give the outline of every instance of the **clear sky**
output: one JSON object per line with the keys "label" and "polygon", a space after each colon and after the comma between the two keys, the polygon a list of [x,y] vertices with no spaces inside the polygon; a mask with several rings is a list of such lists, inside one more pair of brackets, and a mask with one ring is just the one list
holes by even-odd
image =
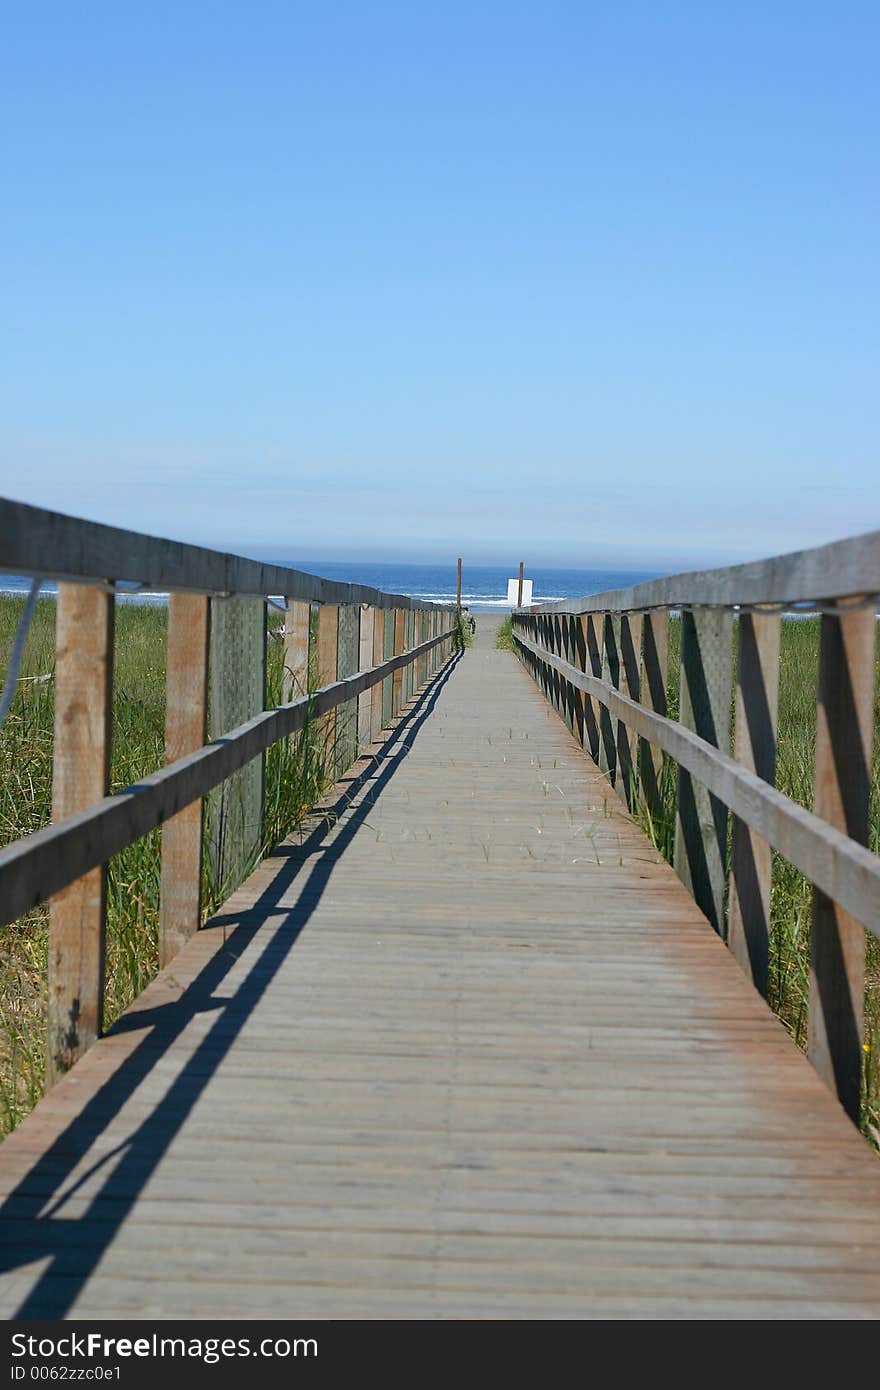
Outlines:
{"label": "clear sky", "polygon": [[845,0],[660,0],[347,3],[31,0],[5,8],[0,59],[2,118],[0,465],[4,494],[71,512],[199,542],[282,556],[504,560],[671,568],[772,553],[880,526],[878,183],[880,4]]}

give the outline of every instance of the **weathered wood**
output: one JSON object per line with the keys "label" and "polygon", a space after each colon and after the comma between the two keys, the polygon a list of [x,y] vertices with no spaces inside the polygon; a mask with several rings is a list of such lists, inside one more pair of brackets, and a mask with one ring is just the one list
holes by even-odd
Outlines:
{"label": "weathered wood", "polygon": [[753,990],[673,875],[619,806],[563,728],[481,623],[476,648],[441,689],[435,717],[408,722],[406,757],[394,738],[362,789],[333,816],[329,833],[291,837],[153,983],[120,1023],[0,1148],[0,1190],[5,1196],[0,1311],[4,1317],[285,1317],[428,1316],[876,1317],[880,1309],[880,1170],[864,1142]]}
{"label": "weathered wood", "polygon": [[[656,610],[643,614],[642,661],[640,687],[640,699],[651,709],[661,716],[667,716],[669,620],[668,610]],[[662,792],[663,754],[660,746],[640,738],[638,742],[639,752],[639,796],[648,823],[658,827],[665,810]]]}
{"label": "weathered wood", "polygon": [[[781,618],[777,615],[743,613],[739,618],[737,676],[735,702],[735,758],[772,785],[775,780]],[[768,989],[772,855],[769,844],[735,816],[732,827],[731,872],[728,920],[728,944],[734,956],[765,997]]]}
{"label": "weathered wood", "polygon": [[218,596],[255,596],[283,595],[301,601],[342,605],[367,603],[382,608],[424,607],[424,600],[388,593],[363,585],[327,580],[305,572],[91,522],[0,497],[0,572],[92,581],[105,574],[158,591],[193,591]]}
{"label": "weathered wood", "polygon": [[[665,719],[613,690],[606,682],[570,669],[570,677],[617,718],[624,718],[640,736],[655,743],[812,881],[875,934],[880,937],[880,858],[814,813],[808,811],[731,758],[677,722]],[[534,644],[518,632],[517,641],[526,648]],[[543,651],[542,660],[549,664],[560,660]]]}
{"label": "weathered wood", "polygon": [[[167,644],[165,744],[165,762],[172,763],[204,745],[207,739],[210,602],[204,595],[174,594],[169,597]],[[203,802],[199,798],[165,823],[162,830],[159,933],[159,966],[168,964],[200,925],[203,848]]]}
{"label": "weathered wood", "polygon": [[[573,615],[573,651],[571,663],[578,670],[584,673],[587,669],[587,629],[588,619],[586,615]],[[577,740],[582,747],[588,747],[588,739],[586,723],[586,698],[582,689],[572,683],[573,699],[573,731]]]}
{"label": "weathered wood", "polygon": [[[53,820],[59,822],[107,795],[109,789],[112,725],[114,598],[105,588],[63,583],[59,585],[56,626],[55,717],[53,760]],[[106,862],[110,855],[103,855],[89,872],[64,888],[51,905],[49,933],[46,1066],[46,1086],[51,1087],[91,1045],[101,1032],[103,1020],[105,933],[106,923]]]}
{"label": "weathered wood", "polygon": [[[384,725],[383,710],[383,694],[384,686],[382,680],[370,686],[371,704],[371,739],[376,741]],[[374,668],[381,666],[384,659],[385,629],[385,610],[377,609],[374,613],[373,654],[372,664]]]}
{"label": "weathered wood", "polygon": [[520,561],[519,564],[518,579],[517,602],[517,609],[522,607],[523,590],[524,568],[524,562]]}
{"label": "weathered wood", "polygon": [[[403,610],[397,609],[394,616],[394,654],[398,655],[406,650],[406,639],[405,614]],[[399,667],[394,672],[392,682],[392,718],[397,718],[402,708],[402,690],[403,668]]]}
{"label": "weathered wood", "polygon": [[[343,679],[355,674],[359,666],[359,608],[352,605],[338,608],[338,645],[336,671],[336,679]],[[357,701],[351,700],[340,704],[337,710],[336,750],[335,764],[336,776],[340,777],[350,767],[357,757]]]}
{"label": "weathered wood", "polygon": [[258,715],[222,738],[137,782],[134,786],[94,804],[0,850],[0,926],[14,920],[55,894],[214,788],[267,749],[274,741],[300,731],[310,717],[319,718],[347,700],[356,699],[364,689],[384,680],[413,657],[408,652],[392,658],[372,670],[332,684],[290,704]]}
{"label": "weathered wood", "polygon": [[[640,690],[642,630],[642,615],[638,613],[623,613],[620,618],[620,690],[638,703],[641,699]],[[627,808],[631,810],[635,809],[637,798],[638,764],[637,751],[638,740],[635,734],[630,733],[624,720],[618,720],[615,729],[619,778],[618,790]]]}
{"label": "weathered wood", "polygon": [[[620,658],[619,651],[620,615],[607,612],[602,617],[603,633],[602,656],[602,678],[612,689],[619,690],[620,678]],[[615,785],[617,770],[617,756],[614,719],[608,706],[600,708],[600,747],[599,768],[607,773],[611,786]]]}
{"label": "weathered wood", "polygon": [[[729,610],[683,611],[681,621],[680,723],[728,754],[730,749],[730,715],[732,695],[732,645],[733,615]],[[724,936],[724,900],[726,876],[728,808],[682,767],[679,768],[674,867],[719,935]]]}
{"label": "weathered wood", "polygon": [[[366,605],[361,609],[360,620],[358,670],[362,672],[370,669],[374,665],[375,609]],[[367,688],[358,698],[358,751],[362,752],[372,742],[372,717],[373,691]]]}
{"label": "weathered wood", "polygon": [[[317,687],[322,688],[337,682],[338,638],[338,626],[339,608],[334,605],[323,605],[318,611],[316,642]],[[335,766],[336,752],[337,710],[336,705],[325,714],[320,723],[320,740],[324,750],[328,775]]]}
{"label": "weathered wood", "polygon": [[456,608],[460,613],[461,607],[462,577],[462,559],[458,557],[457,566],[457,585]]}
{"label": "weathered wood", "polygon": [[[877,622],[872,605],[837,615],[824,613],[821,620],[814,795],[815,812],[861,845],[867,845],[872,761],[876,635]],[[864,1023],[865,933],[861,925],[819,888],[814,893],[811,941],[808,1054],[820,1075],[836,1093],[847,1114],[859,1122]]]}
{"label": "weathered wood", "polygon": [[[395,649],[395,615],[391,609],[385,612],[384,627],[383,650],[384,661],[388,662],[394,657]],[[383,728],[389,726],[392,720],[393,692],[393,675],[389,673],[383,684],[382,711],[382,722]]]}
{"label": "weathered wood", "polygon": [[[602,678],[603,668],[604,614],[586,614],[586,630],[587,662],[585,671],[598,679]],[[588,697],[585,702],[584,710],[585,728],[585,745],[594,761],[600,763],[601,751],[601,704],[593,697]]]}
{"label": "weathered wood", "polygon": [[540,612],[582,612],[623,611],[694,606],[747,606],[779,603],[787,605],[880,592],[880,531],[874,531],[803,551],[729,567],[685,573],[645,582],[628,588],[542,605]]}
{"label": "weathered wood", "polygon": [[[222,736],[265,709],[266,683],[266,604],[261,598],[235,597],[211,599],[209,728],[212,739]],[[215,892],[221,895],[231,892],[255,864],[262,843],[265,794],[264,758],[260,757],[241,769],[221,788],[210,796],[205,806],[206,850]]]}
{"label": "weathered wood", "polygon": [[284,660],[283,693],[286,703],[308,693],[311,604],[292,600],[288,604],[284,626]]}

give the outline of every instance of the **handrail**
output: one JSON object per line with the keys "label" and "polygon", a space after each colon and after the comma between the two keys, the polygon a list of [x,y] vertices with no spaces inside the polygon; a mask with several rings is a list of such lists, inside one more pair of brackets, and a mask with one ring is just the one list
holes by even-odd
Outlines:
{"label": "handrail", "polygon": [[533,606],[531,612],[582,614],[609,611],[621,612],[661,608],[807,604],[860,595],[880,594],[880,530],[839,541],[763,560],[703,571],[686,572],[645,582],[626,588]]}
{"label": "handrail", "polygon": [[[454,605],[433,603],[78,519],[0,498],[0,571],[58,579],[52,824],[0,850],[0,927],[50,898],[46,1078],[51,1086],[101,1034],[103,1010],[108,860],[157,826],[162,826],[158,936],[159,964],[168,964],[202,922],[204,797],[314,718],[330,781],[341,776],[457,648],[460,622]],[[109,795],[113,720],[114,600],[122,581],[167,593],[165,767],[115,795]],[[260,853],[264,807],[261,776],[229,786],[211,824],[210,848],[215,877],[226,885],[237,882]],[[266,711],[266,599],[275,594],[287,599],[283,638],[285,704]],[[214,732],[223,735],[208,742],[209,684]]]}
{"label": "handrail", "polygon": [[[851,1116],[858,1121],[864,1056],[865,931],[880,937],[880,859],[868,845],[880,567],[880,531],[771,559],[661,579],[610,592],[513,611],[512,628],[517,652],[540,687],[632,811],[642,812],[648,826],[667,816],[663,756],[677,764],[673,867],[761,993],[769,988],[772,849],[776,850],[813,884],[808,1056]],[[781,620],[785,610],[820,613],[813,808],[810,812],[775,788]],[[678,720],[667,717],[669,622],[673,610],[681,615],[681,654]]]}
{"label": "handrail", "polygon": [[202,797],[281,738],[300,732],[308,720],[318,718],[357,696],[451,638],[452,628],[370,669],[318,689],[313,693],[258,715],[224,735],[115,794],[59,820],[0,850],[0,928],[48,899]]}
{"label": "handrail", "polygon": [[623,720],[638,735],[654,743],[699,780],[743,821],[754,829],[828,896],[837,901],[868,930],[880,939],[880,858],[676,721],[651,711],[614,688],[610,683],[587,674],[515,631],[515,642],[565,677],[567,682],[598,700],[615,718]]}
{"label": "handrail", "polygon": [[448,609],[455,605],[426,602],[363,585],[330,580],[293,568],[267,564],[247,558],[76,518],[0,497],[0,572],[81,581],[99,579],[125,580],[157,591],[189,592],[222,596],[257,596],[280,595],[289,599],[344,606],[362,604],[389,609]]}

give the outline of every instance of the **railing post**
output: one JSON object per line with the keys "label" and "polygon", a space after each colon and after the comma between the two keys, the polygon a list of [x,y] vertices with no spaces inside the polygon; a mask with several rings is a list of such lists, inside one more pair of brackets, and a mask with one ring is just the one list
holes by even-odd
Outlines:
{"label": "railing post", "polygon": [[[587,671],[596,678],[602,678],[603,662],[603,615],[599,613],[586,614],[586,643]],[[601,751],[601,705],[593,696],[587,696],[584,706],[585,745],[596,763],[600,765]]]}
{"label": "railing post", "polygon": [[308,680],[311,607],[309,603],[289,600],[285,620],[284,653],[283,696],[286,703],[308,694]]}
{"label": "railing post", "polygon": [[[581,614],[572,617],[573,633],[573,647],[572,662],[579,671],[586,673],[587,669],[587,615]],[[587,700],[584,691],[575,687],[573,693],[573,719],[575,736],[582,747],[586,745],[586,729],[585,712]]]}
{"label": "railing post", "polygon": [[[209,633],[210,599],[201,595],[174,593],[169,597],[168,614],[165,737],[165,759],[168,764],[203,746],[207,738]],[[159,966],[164,967],[200,927],[203,848],[203,801],[197,799],[162,826],[159,937]]]}
{"label": "railing post", "polygon": [[[775,782],[778,691],[781,618],[776,614],[754,614],[743,612],[739,616],[737,677],[735,696],[735,758],[771,785]],[[734,815],[732,826],[731,875],[728,918],[728,946],[745,972],[750,975],[757,989],[766,997],[768,986],[770,931],[769,922],[772,864],[772,853],[767,841]]]}
{"label": "railing post", "polygon": [[[861,844],[867,844],[872,758],[875,648],[877,623],[873,603],[848,612],[842,603],[835,612],[821,616],[814,796],[814,812]],[[862,1057],[865,960],[865,929],[824,894],[814,888],[811,948],[808,1030],[808,1056],[824,1080],[836,1092],[845,1110],[857,1124],[859,1119]]]}
{"label": "railing post", "polygon": [[[640,701],[640,677],[642,630],[642,615],[638,612],[623,612],[620,621],[620,691],[636,701]],[[638,762],[636,754],[637,736],[631,733],[624,720],[618,720],[616,729],[618,761],[620,774],[618,790],[627,808],[632,812],[636,808]]]}
{"label": "railing post", "polygon": [[[114,596],[100,585],[60,583],[58,596],[56,626],[55,722],[53,764],[53,820],[59,820],[108,795],[110,784],[114,617]],[[77,879],[53,898],[50,908],[47,1013],[46,1086],[52,1086],[100,1035],[103,1022],[104,970],[106,919],[106,864]]]}
{"label": "railing post", "polygon": [[[338,608],[336,680],[340,680],[356,674],[358,669],[360,644],[359,633],[360,606],[348,604]],[[340,778],[357,759],[358,731],[358,703],[355,698],[342,703],[337,707],[336,766],[336,776]]]}
{"label": "railing post", "polygon": [[[669,627],[668,609],[647,610],[643,615],[642,659],[640,687],[642,704],[666,718],[668,712],[667,697]],[[639,739],[639,796],[650,824],[658,825],[664,813],[661,781],[663,765],[663,754],[659,747],[644,739]]]}
{"label": "railing post", "polygon": [[[608,611],[602,615],[603,640],[601,678],[616,688],[619,684],[619,617]],[[599,768],[608,774],[611,785],[615,783],[617,764],[614,724],[609,709],[600,703],[599,717],[600,735]]]}
{"label": "railing post", "polygon": [[[216,738],[264,710],[266,690],[266,602],[259,597],[236,595],[211,599],[210,640],[211,690],[209,714],[209,737]],[[206,848],[215,890],[227,896],[241,882],[257,860],[263,839],[265,798],[265,757],[263,753],[237,771],[206,798]]]}
{"label": "railing post", "polygon": [[[321,688],[336,681],[337,677],[339,609],[335,605],[323,604],[318,608],[316,644],[317,686]],[[336,762],[337,710],[332,708],[321,717],[320,726],[325,774],[335,773]]]}
{"label": "railing post", "polygon": [[[383,660],[387,660],[394,655],[395,631],[395,609],[384,609],[383,642]],[[393,676],[389,675],[382,681],[382,720],[383,728],[389,726],[392,719],[393,697]]]}
{"label": "railing post", "polygon": [[[681,621],[680,723],[729,755],[732,682],[732,645],[733,615],[730,609],[682,610]],[[674,868],[720,936],[724,934],[724,893],[726,872],[728,809],[679,766]]]}
{"label": "railing post", "polygon": [[[383,712],[383,681],[378,681],[370,688],[370,733],[372,742],[378,738],[384,725]],[[385,609],[376,608],[373,613],[372,667],[380,665],[384,658]]]}
{"label": "railing post", "polygon": [[[366,604],[361,607],[360,617],[358,671],[363,672],[369,670],[373,664],[374,629],[376,609]],[[361,753],[372,741],[371,725],[372,721],[372,705],[373,687],[362,692],[358,699],[358,752]]]}
{"label": "railing post", "polygon": [[[405,609],[394,609],[394,638],[393,655],[399,655],[405,651]],[[392,719],[398,718],[401,710],[403,668],[401,667],[393,672],[392,681]]]}

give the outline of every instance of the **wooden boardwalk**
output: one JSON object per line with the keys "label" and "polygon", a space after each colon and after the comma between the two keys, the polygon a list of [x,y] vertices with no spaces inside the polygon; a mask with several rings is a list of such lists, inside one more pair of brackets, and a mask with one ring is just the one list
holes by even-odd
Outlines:
{"label": "wooden boardwalk", "polygon": [[337,790],[339,817],[281,846],[0,1148],[2,1199],[0,1310],[6,1317],[876,1316],[880,1311],[880,1165],[695,907],[511,655],[492,649],[492,620],[483,619],[476,646],[414,703],[375,759],[360,761]]}

